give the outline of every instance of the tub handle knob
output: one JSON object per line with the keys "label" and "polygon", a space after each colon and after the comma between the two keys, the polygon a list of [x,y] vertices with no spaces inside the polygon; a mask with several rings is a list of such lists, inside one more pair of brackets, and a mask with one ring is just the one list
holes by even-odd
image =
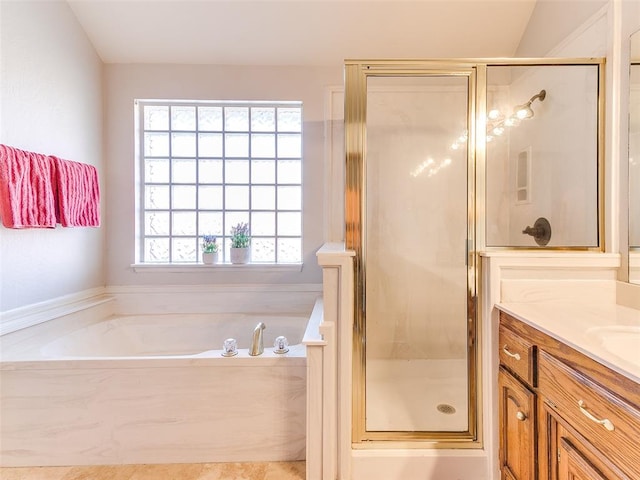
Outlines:
{"label": "tub handle knob", "polygon": [[283,354],[288,352],[289,350],[289,344],[287,338],[284,336],[279,336],[275,339],[274,346],[274,353],[279,354]]}
{"label": "tub handle knob", "polygon": [[238,351],[237,350],[237,343],[236,339],[232,338],[229,338],[224,341],[223,348],[222,356],[227,357],[231,357],[237,355]]}

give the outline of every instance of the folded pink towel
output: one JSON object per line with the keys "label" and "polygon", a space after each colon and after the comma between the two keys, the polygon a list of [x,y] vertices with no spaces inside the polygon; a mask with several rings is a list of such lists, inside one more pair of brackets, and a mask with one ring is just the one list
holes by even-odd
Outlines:
{"label": "folded pink towel", "polygon": [[97,169],[91,165],[61,159],[54,156],[50,156],[54,166],[54,184],[57,198],[56,213],[58,221],[64,227],[84,226],[95,227],[100,226],[99,203],[100,196]]}
{"label": "folded pink towel", "polygon": [[0,144],[0,213],[3,225],[8,228],[22,228],[37,227],[54,228],[56,224],[54,193],[52,179],[52,164],[50,159],[44,155],[26,151]]}

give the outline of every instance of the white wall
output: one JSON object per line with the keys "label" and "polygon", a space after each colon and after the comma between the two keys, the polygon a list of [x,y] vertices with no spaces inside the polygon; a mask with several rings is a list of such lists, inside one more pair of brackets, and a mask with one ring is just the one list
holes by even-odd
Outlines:
{"label": "white wall", "polygon": [[[102,64],[66,2],[56,0],[43,2],[0,1],[0,143],[26,150],[55,155],[71,160],[91,164],[97,167],[102,189],[102,207],[105,203],[102,152]],[[68,228],[15,230],[0,227],[0,312],[104,285],[105,217],[100,228]]]}
{"label": "white wall", "polygon": [[[114,64],[105,66],[106,124],[105,151],[108,167],[107,185],[109,201],[107,212],[111,227],[108,232],[107,281],[108,285],[242,283],[321,283],[321,271],[317,264],[315,253],[325,240],[323,233],[324,163],[324,101],[325,87],[342,84],[342,68],[284,67],[249,67],[202,65],[134,65]],[[303,258],[304,266],[301,272],[288,270],[261,271],[251,267],[245,268],[197,269],[187,273],[153,272],[135,272],[131,267],[135,258],[135,177],[136,171],[134,117],[134,99],[263,100],[299,100],[303,102],[303,135],[304,139],[303,164]]]}
{"label": "white wall", "polygon": [[[516,57],[538,57],[546,55],[573,34],[578,26],[583,26],[595,14],[612,0],[557,0],[553,1],[538,1],[535,6],[515,54]],[[623,0],[627,2],[636,0]]]}

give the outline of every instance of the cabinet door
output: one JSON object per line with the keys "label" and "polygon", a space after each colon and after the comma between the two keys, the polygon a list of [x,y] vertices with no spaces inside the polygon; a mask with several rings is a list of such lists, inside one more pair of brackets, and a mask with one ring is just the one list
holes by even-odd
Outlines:
{"label": "cabinet door", "polygon": [[559,465],[558,480],[607,480],[580,452],[568,438],[562,436],[559,443]]}
{"label": "cabinet door", "polygon": [[535,419],[535,394],[501,367],[499,375],[500,462],[502,479],[525,480],[535,480],[536,474],[535,436],[536,432]]}

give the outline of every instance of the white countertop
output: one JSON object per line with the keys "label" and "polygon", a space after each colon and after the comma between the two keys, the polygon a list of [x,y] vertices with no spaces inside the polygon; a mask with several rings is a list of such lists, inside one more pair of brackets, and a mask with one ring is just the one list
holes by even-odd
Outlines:
{"label": "white countertop", "polygon": [[630,308],[614,304],[585,304],[550,302],[533,302],[529,303],[503,303],[495,305],[501,310],[566,344],[617,372],[640,384],[640,310]]}

